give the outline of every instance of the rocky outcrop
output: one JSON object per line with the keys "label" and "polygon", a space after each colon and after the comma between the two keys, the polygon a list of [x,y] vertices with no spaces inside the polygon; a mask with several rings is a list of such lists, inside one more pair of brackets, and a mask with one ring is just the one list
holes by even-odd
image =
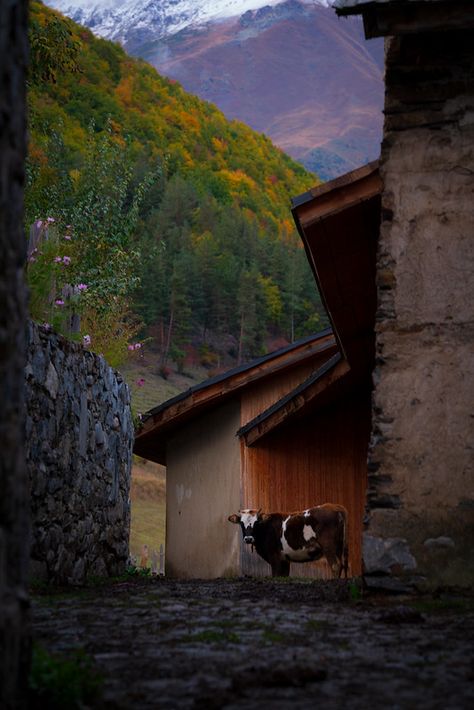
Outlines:
{"label": "rocky outcrop", "polygon": [[103,358],[40,326],[29,324],[28,361],[26,372],[27,394],[27,456],[31,488],[32,543],[31,558],[31,576],[61,583],[79,583],[89,576],[113,576],[123,572],[127,561],[130,517],[129,492],[133,437],[129,390],[120,375],[109,367]]}

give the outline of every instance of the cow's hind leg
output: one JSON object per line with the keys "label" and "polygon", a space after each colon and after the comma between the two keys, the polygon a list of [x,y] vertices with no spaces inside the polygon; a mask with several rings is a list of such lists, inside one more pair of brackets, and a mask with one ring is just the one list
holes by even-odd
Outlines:
{"label": "cow's hind leg", "polygon": [[272,570],[272,577],[289,577],[290,565],[289,561],[285,560],[277,560],[271,564]]}
{"label": "cow's hind leg", "polygon": [[341,575],[344,568],[344,565],[340,558],[336,554],[332,552],[326,552],[326,559],[330,567],[332,572],[333,578],[341,578]]}

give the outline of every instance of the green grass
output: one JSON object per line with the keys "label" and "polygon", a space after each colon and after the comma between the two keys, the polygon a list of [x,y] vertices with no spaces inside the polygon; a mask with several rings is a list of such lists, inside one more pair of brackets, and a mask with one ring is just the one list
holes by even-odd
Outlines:
{"label": "green grass", "polygon": [[269,644],[278,643],[282,643],[287,639],[287,635],[281,633],[277,631],[270,627],[264,629],[262,636],[262,640],[266,643],[271,643]]}
{"label": "green grass", "polygon": [[31,710],[46,708],[50,710],[79,710],[86,707],[92,707],[100,694],[103,682],[102,678],[93,667],[92,660],[81,650],[76,651],[68,657],[64,656],[52,655],[36,644],[33,648],[31,669],[28,684],[29,695],[28,706]]}
{"label": "green grass", "polygon": [[[167,380],[158,373],[157,361],[158,355],[149,351],[143,358],[131,359],[118,368],[131,390],[132,408],[135,414],[142,414],[202,381],[208,377],[207,371],[203,368],[195,368],[182,375],[173,370]],[[145,380],[141,386],[136,383],[141,380]]]}
{"label": "green grass", "polygon": [[410,603],[410,606],[421,613],[442,613],[447,611],[463,613],[472,612],[474,609],[474,598],[457,598],[435,599],[431,599],[426,599],[416,600]]}
{"label": "green grass", "polygon": [[148,501],[140,499],[132,500],[131,519],[130,552],[134,556],[140,558],[142,553],[142,549],[144,544],[148,545],[150,559],[153,548],[159,553],[160,545],[165,544],[165,501]]}
{"label": "green grass", "polygon": [[139,565],[142,554],[143,545],[148,545],[149,561],[150,566],[152,551],[156,550],[159,554],[160,545],[165,545],[166,497],[166,482],[165,469],[157,464],[136,459],[132,470],[131,493],[131,526],[130,549],[132,556],[136,557]]}

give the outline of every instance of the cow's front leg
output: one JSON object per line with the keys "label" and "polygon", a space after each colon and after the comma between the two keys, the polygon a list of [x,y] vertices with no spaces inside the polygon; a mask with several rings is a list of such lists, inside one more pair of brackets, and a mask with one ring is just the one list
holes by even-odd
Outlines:
{"label": "cow's front leg", "polygon": [[272,577],[288,577],[290,570],[290,562],[286,560],[277,559],[271,563],[272,573]]}

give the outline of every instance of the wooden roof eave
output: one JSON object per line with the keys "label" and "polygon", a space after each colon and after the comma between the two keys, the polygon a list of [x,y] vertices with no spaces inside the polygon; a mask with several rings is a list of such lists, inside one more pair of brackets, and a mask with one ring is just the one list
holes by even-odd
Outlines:
{"label": "wooden roof eave", "polygon": [[318,397],[327,392],[338,382],[350,373],[350,367],[346,359],[337,352],[320,368],[295,389],[238,430],[237,435],[244,441],[247,446],[251,446],[275,429],[299,413],[310,404],[314,404]]}
{"label": "wooden roof eave", "polygon": [[[378,171],[378,160],[367,165],[344,176],[345,180],[339,178],[309,192],[293,201],[293,213],[297,215],[300,234],[302,230],[312,225],[316,222],[325,220],[371,199],[381,193],[382,181]],[[307,199],[303,202],[305,195]]]}
{"label": "wooden roof eave", "polygon": [[323,335],[296,348],[296,352],[288,349],[281,355],[263,358],[256,367],[249,366],[228,377],[224,376],[210,384],[206,382],[194,389],[189,390],[161,405],[145,420],[135,438],[134,453],[166,466],[166,449],[167,441],[178,428],[211,407],[231,397],[244,387],[281,371],[294,368],[308,359],[323,352],[333,353],[337,347],[334,335],[330,330],[326,330]]}
{"label": "wooden roof eave", "polygon": [[364,29],[367,40],[375,37],[400,35],[424,32],[444,32],[448,30],[471,30],[474,26],[474,9],[472,0],[398,0],[394,2],[381,2],[377,0],[368,0],[364,2],[334,8],[338,16],[345,16],[359,14],[363,16]]}
{"label": "wooden roof eave", "polygon": [[261,364],[228,377],[224,377],[212,384],[205,383],[197,389],[191,389],[181,395],[166,402],[155,410],[150,412],[150,416],[145,420],[137,437],[138,438],[172,421],[178,420],[190,411],[205,405],[212,405],[218,398],[221,402],[222,396],[229,395],[257,380],[273,375],[283,369],[292,368],[318,353],[336,347],[334,335],[329,331],[325,336],[312,342],[290,357],[276,357]]}
{"label": "wooden roof eave", "polygon": [[[378,160],[368,164],[315,188],[292,200],[292,214],[300,235],[324,305],[329,316],[339,348],[352,367],[370,367],[376,299],[375,280],[375,249],[379,226],[382,183],[378,168]],[[361,269],[356,280],[351,273],[354,262],[339,258],[338,252],[343,257],[347,247],[364,255]],[[363,301],[359,299],[361,287],[365,294]]]}

